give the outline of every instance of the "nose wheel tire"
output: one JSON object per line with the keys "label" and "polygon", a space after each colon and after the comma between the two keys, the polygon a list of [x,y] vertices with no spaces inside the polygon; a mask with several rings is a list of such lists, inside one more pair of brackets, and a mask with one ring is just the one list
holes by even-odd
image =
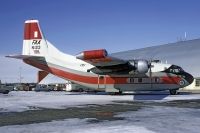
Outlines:
{"label": "nose wheel tire", "polygon": [[178,95],[177,90],[169,90],[171,96],[172,95],[177,95],[177,93]]}

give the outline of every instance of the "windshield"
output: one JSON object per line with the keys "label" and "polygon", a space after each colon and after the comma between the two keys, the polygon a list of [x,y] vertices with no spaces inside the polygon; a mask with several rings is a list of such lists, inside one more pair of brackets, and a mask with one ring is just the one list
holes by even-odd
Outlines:
{"label": "windshield", "polygon": [[177,74],[179,74],[185,71],[180,67],[175,65],[172,65],[172,66],[165,70],[165,72]]}

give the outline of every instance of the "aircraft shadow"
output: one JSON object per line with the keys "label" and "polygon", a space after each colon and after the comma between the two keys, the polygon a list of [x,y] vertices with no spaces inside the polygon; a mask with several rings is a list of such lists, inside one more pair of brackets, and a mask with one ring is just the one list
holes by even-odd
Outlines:
{"label": "aircraft shadow", "polygon": [[133,94],[133,98],[134,102],[136,100],[161,100],[170,95],[166,94],[135,94],[134,96]]}
{"label": "aircraft shadow", "polygon": [[[171,95],[167,92],[151,92],[149,93],[135,93],[133,96],[133,100],[162,100],[167,97],[169,96],[173,96]],[[191,94],[186,92],[182,92],[180,93],[176,96],[183,95],[187,95]]]}

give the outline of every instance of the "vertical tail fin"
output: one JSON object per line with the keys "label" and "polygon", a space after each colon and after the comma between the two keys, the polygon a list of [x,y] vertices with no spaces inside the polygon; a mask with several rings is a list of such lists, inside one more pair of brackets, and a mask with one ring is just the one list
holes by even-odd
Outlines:
{"label": "vertical tail fin", "polygon": [[23,48],[22,54],[24,55],[41,56],[45,56],[47,52],[47,47],[48,49],[47,43],[42,32],[40,27],[39,22],[38,20],[29,20],[25,21],[24,33]]}

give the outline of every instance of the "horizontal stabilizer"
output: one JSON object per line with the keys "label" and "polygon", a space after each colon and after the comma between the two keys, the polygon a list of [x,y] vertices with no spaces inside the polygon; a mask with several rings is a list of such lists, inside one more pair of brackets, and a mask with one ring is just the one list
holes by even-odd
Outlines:
{"label": "horizontal stabilizer", "polygon": [[[42,58],[40,56],[36,56],[26,55],[6,55],[8,56],[4,56],[10,58],[22,59],[35,58]],[[44,58],[44,57],[43,56],[43,58]]]}

